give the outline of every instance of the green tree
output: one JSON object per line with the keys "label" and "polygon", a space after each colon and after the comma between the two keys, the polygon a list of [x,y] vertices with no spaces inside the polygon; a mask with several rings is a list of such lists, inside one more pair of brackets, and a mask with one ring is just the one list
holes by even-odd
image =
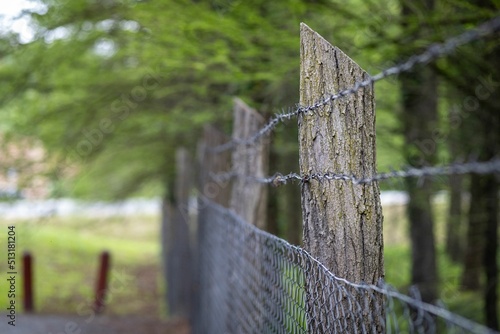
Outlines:
{"label": "green tree", "polygon": [[[500,106],[500,101],[496,92],[500,81],[499,72],[500,45],[497,38],[493,37],[475,42],[462,48],[435,68],[453,92],[451,102],[454,110],[453,121],[449,125],[451,134],[449,141],[455,155],[483,161],[493,159],[500,150],[500,120],[498,110]],[[483,290],[484,312],[487,326],[498,330],[498,239],[499,183],[495,175],[470,175],[467,181],[470,196],[467,217],[467,229],[465,246],[463,254],[464,268],[462,279],[462,287],[467,290]],[[457,1],[446,5],[453,14],[448,30],[461,29],[469,25],[477,25],[498,15],[499,6],[498,2],[485,0],[486,1]],[[449,235],[448,239],[456,244],[458,236],[455,224],[448,229]],[[485,278],[484,285],[481,284],[483,273]],[[451,193],[456,202],[460,200],[460,196],[455,198]]]}
{"label": "green tree", "polygon": [[79,0],[70,2],[44,1],[48,12],[32,15],[39,28],[34,42],[23,45],[12,40],[0,67],[1,75],[13,78],[1,86],[3,131],[18,136],[30,136],[40,139],[53,157],[64,159],[81,172],[68,190],[74,195],[110,198],[127,196],[147,185],[155,185],[156,191],[167,188],[173,176],[173,154],[177,143],[194,148],[201,125],[209,121],[218,122],[225,128],[230,124],[231,97],[237,95],[253,102],[259,110],[269,112],[276,106],[296,101],[297,91],[288,88],[297,86],[294,77],[298,70],[298,21],[324,17],[329,4],[303,1],[266,2],[214,1],[107,1],[103,2]]}
{"label": "green tree", "polygon": [[[434,71],[428,67],[419,67],[412,72],[400,75],[402,102],[402,121],[405,138],[405,157],[411,165],[420,167],[435,164],[436,158],[436,151],[423,148],[422,143],[431,136],[431,132],[437,125],[438,106],[437,77]],[[406,183],[409,196],[408,213],[410,228],[410,238],[412,246],[412,284],[417,285],[422,295],[422,299],[427,302],[434,302],[438,296],[437,286],[438,278],[436,260],[436,251],[434,231],[434,222],[431,205],[432,187],[432,179],[426,178],[422,180],[407,179]],[[426,0],[410,3],[402,0],[402,21],[405,29],[412,29],[416,24],[425,25],[413,36],[417,38],[428,38],[431,27],[428,23],[422,21],[418,18],[427,16],[435,10],[435,0]],[[402,46],[406,52],[414,52],[415,48],[403,43]]]}

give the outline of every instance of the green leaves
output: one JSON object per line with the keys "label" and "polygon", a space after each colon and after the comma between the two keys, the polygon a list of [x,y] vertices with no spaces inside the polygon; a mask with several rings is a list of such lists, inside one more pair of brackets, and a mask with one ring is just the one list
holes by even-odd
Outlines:
{"label": "green leaves", "polygon": [[[113,175],[129,185],[116,193],[134,192],[134,182],[138,189],[145,171],[162,183],[172,175],[173,163],[172,153],[178,144],[194,149],[202,125],[207,122],[216,122],[228,127],[231,122],[232,97],[240,96],[266,115],[294,105],[298,100],[299,39],[298,29],[300,21],[314,22],[317,29],[326,37],[347,48],[352,44],[346,36],[362,22],[351,22],[356,16],[354,11],[339,2],[294,0],[280,1],[170,1],[161,0],[139,1],[45,1],[47,13],[32,15],[39,28],[37,39],[31,43],[8,50],[0,62],[0,74],[5,80],[0,85],[0,129],[19,136],[36,137],[42,141],[51,156],[60,156],[71,152],[79,158],[73,160],[78,170],[95,169],[96,176],[87,180],[91,190],[98,175]],[[359,11],[368,11],[361,1],[354,1]]]}

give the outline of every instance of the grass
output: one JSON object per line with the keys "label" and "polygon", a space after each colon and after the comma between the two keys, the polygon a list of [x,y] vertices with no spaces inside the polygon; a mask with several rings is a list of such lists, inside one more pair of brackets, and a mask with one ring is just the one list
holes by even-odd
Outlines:
{"label": "grass", "polygon": [[[21,255],[28,250],[34,257],[34,298],[36,311],[43,313],[74,313],[88,314],[93,301],[99,254],[106,249],[111,253],[111,273],[106,313],[112,314],[138,314],[159,315],[161,307],[161,294],[159,256],[159,221],[157,217],[128,217],[92,218],[71,217],[67,218],[48,218],[41,220],[4,221],[0,223],[0,231],[5,237],[0,237],[0,249],[6,249],[7,226],[16,225],[17,267],[18,274],[17,291],[17,306],[21,308],[22,294]],[[7,300],[6,284],[0,284],[0,305],[6,305]],[[6,259],[0,259],[0,273],[5,274],[7,270]]]}

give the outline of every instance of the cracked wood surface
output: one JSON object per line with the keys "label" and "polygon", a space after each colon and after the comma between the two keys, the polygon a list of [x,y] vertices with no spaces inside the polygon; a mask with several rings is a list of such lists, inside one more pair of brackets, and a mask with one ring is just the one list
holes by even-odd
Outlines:
{"label": "cracked wood surface", "polygon": [[[377,182],[355,185],[351,182],[312,180],[302,185],[302,203],[304,222],[304,247],[336,275],[352,282],[375,283],[384,276],[383,259],[382,217],[379,188]],[[351,174],[361,177],[374,175],[376,171],[375,148],[375,112],[373,86],[360,90],[355,94],[336,100],[314,112],[299,115],[300,173],[304,174],[332,172]],[[357,82],[368,78],[368,74],[338,48],[333,46],[305,24],[301,25],[300,105],[304,106],[314,104],[326,95],[351,87]]]}

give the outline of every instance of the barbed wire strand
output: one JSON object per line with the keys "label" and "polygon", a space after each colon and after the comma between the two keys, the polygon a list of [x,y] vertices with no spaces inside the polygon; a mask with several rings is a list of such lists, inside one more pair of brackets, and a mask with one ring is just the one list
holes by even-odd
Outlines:
{"label": "barbed wire strand", "polygon": [[312,112],[338,99],[354,94],[360,89],[371,85],[385,78],[409,71],[419,64],[426,64],[438,58],[451,53],[459,47],[492,34],[500,30],[500,17],[496,17],[478,26],[459,35],[452,37],[440,44],[431,44],[423,53],[409,57],[406,61],[395,66],[390,67],[375,75],[371,76],[367,79],[356,83],[350,88],[342,90],[337,93],[328,95],[319,101],[309,106],[298,106],[292,111],[286,113],[276,114],[269,121],[269,122],[247,139],[238,139],[234,138],[226,143],[214,147],[210,149],[213,153],[220,153],[241,145],[252,145],[259,139],[272,131],[280,123],[291,119],[303,113]]}
{"label": "barbed wire strand", "polygon": [[313,180],[321,181],[325,180],[330,181],[334,180],[349,181],[355,184],[365,184],[394,178],[425,177],[443,175],[474,174],[487,174],[500,173],[500,158],[496,158],[491,160],[482,162],[477,162],[457,163],[441,166],[429,166],[420,168],[410,167],[401,170],[382,173],[377,174],[371,177],[357,177],[353,175],[332,172],[307,174],[303,175],[294,172],[284,175],[280,173],[276,173],[272,176],[266,177],[259,177],[243,175],[233,171],[214,174],[209,174],[213,179],[221,182],[228,181],[234,178],[242,178],[250,182],[266,184],[271,184],[277,186],[285,184],[289,181],[299,181],[303,183],[309,182]]}

